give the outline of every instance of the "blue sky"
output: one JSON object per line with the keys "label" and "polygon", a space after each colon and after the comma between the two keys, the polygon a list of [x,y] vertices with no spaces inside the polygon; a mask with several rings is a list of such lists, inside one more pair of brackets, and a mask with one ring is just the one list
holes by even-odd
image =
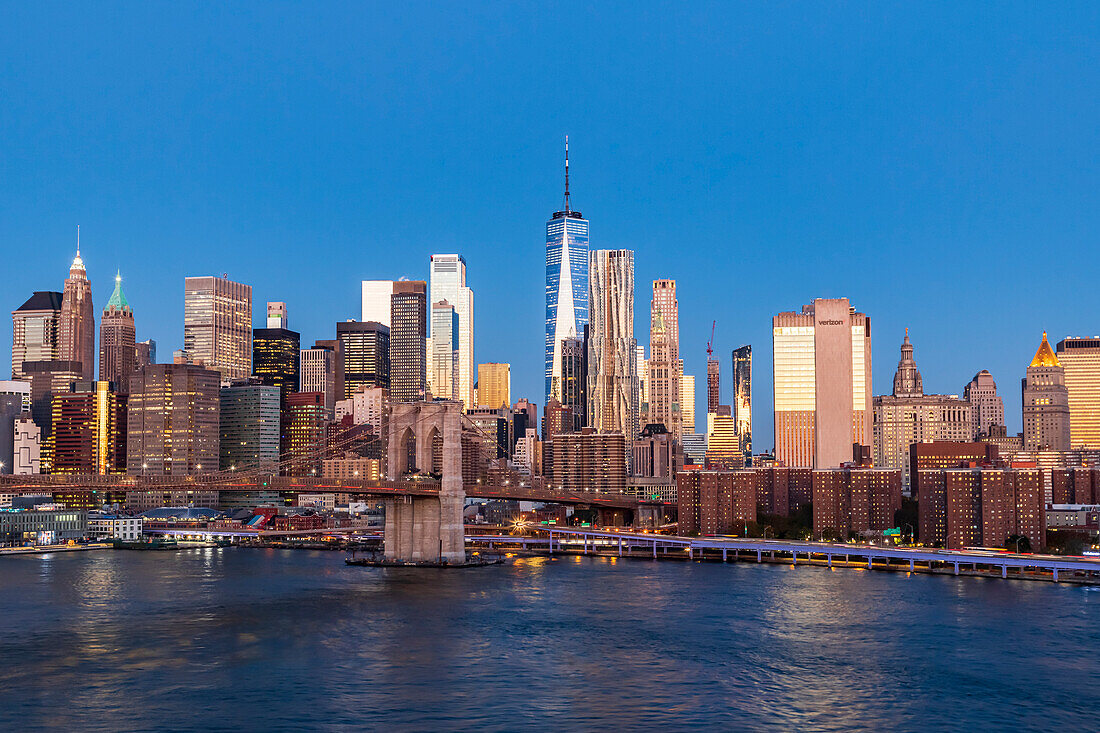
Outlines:
{"label": "blue sky", "polygon": [[1099,179],[1100,6],[1088,3],[597,4],[281,3],[6,3],[0,38],[0,233],[6,267],[1,302],[12,311],[36,289],[61,289],[79,224],[96,306],[107,301],[116,267],[136,313],[139,338],[156,338],[163,356],[182,345],[183,277],[224,272],[253,286],[257,320],[266,300],[285,300],[304,342],[333,336],[335,320],[357,317],[360,279],[425,278],[432,251],[464,254],[475,294],[476,359],[513,363],[513,395],[542,400],[544,221],[561,204],[561,138],[570,134],[573,203],[590,219],[593,247],[636,250],[636,330],[647,341],[650,280],[668,276],[679,282],[681,353],[705,398],[705,347],[713,319],[728,402],[730,350],[745,342],[755,346],[755,446],[771,446],[771,316],[819,297],[847,297],[873,320],[875,393],[889,391],[904,327],[910,327],[926,390],[958,394],[974,372],[987,367],[999,382],[1011,431],[1020,430],[1019,381],[1045,327],[1053,338],[1100,333],[1096,295]]}

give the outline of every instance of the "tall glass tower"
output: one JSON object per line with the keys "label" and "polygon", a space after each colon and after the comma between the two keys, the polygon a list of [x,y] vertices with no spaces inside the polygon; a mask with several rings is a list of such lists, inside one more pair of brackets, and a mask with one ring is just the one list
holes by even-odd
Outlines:
{"label": "tall glass tower", "polygon": [[568,179],[568,139],[566,140],[564,210],[555,212],[546,225],[546,294],[545,395],[547,404],[551,398],[566,402],[562,393],[562,340],[579,338],[588,319],[589,222],[577,211],[573,211],[570,205]]}

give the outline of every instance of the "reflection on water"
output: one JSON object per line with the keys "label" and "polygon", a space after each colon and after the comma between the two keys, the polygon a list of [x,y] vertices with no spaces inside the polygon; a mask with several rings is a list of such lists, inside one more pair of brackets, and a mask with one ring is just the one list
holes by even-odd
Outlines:
{"label": "reflection on water", "polygon": [[454,571],[348,568],[337,553],[205,548],[164,553],[116,552],[69,553],[0,559],[0,729],[52,727],[87,730],[268,728],[274,730],[390,727],[421,729],[616,728],[709,726],[783,730],[1055,728],[1089,729],[1100,702],[1100,593],[1084,588],[1038,583],[775,566],[701,564],[564,557],[515,558],[509,565]]}

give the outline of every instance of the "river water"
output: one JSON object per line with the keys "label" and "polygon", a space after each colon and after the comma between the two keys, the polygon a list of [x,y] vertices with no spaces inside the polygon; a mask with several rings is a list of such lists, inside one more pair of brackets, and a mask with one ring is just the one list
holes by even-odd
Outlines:
{"label": "river water", "polygon": [[565,557],[515,559],[510,565],[449,571],[346,567],[340,553],[229,548],[156,552],[108,551],[0,558],[0,730],[348,730],[682,729],[695,726],[755,730],[1096,730],[1100,725],[1100,589],[1046,583],[754,564],[711,564]]}

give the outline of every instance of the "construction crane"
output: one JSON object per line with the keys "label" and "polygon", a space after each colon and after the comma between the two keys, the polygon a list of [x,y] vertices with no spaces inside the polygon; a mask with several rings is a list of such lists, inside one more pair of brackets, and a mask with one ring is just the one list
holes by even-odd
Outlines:
{"label": "construction crane", "polygon": [[712,361],[713,347],[712,349],[716,322],[716,320],[712,322],[712,332],[709,340],[707,346],[708,361]]}

